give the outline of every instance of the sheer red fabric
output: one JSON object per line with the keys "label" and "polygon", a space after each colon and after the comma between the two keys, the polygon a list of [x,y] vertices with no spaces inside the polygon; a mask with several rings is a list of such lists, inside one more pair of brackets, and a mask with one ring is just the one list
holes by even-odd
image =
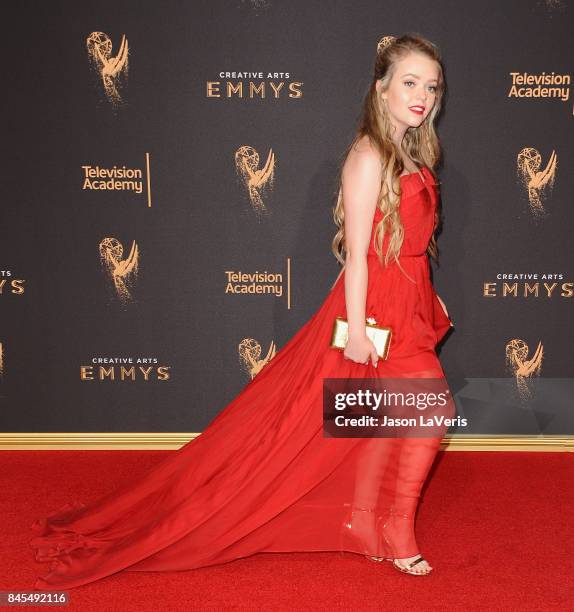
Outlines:
{"label": "sheer red fabric", "polygon": [[[344,551],[396,558],[408,557],[420,552],[415,538],[414,519],[421,489],[440,444],[440,438],[323,438],[323,378],[427,377],[445,378],[434,348],[451,324],[432,287],[426,249],[433,230],[437,201],[436,182],[426,167],[422,172],[402,176],[400,212],[406,234],[399,262],[415,283],[410,282],[394,263],[383,269],[376,257],[372,239],[368,257],[367,315],[394,328],[388,360],[379,362],[378,368],[345,360],[342,353],[328,347],[335,316],[346,316],[343,273],[317,312],[236,397],[215,418],[204,432],[137,480],[88,505],[75,499],[49,516],[33,522],[34,537],[30,541],[37,561],[50,562],[49,571],[36,580],[34,589],[70,589],[121,571],[188,570],[234,560],[259,552]],[[372,230],[381,217],[377,210]]]}

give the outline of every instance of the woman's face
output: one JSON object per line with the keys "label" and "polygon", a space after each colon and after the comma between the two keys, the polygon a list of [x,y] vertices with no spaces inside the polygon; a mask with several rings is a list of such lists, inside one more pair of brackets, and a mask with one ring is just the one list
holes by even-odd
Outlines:
{"label": "woman's face", "polygon": [[402,135],[409,127],[418,127],[426,118],[433,108],[436,97],[436,88],[438,83],[439,69],[437,62],[419,53],[412,52],[397,63],[387,91],[382,91],[380,81],[377,84],[377,90],[380,98],[384,100],[392,123],[396,126]]}

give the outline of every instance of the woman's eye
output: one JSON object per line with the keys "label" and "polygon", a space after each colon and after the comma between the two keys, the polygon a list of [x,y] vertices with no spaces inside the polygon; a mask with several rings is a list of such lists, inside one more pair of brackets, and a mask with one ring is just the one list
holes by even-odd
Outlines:
{"label": "woman's eye", "polygon": [[[430,89],[431,87],[433,93],[436,93],[437,89],[437,86],[430,86]],[[408,80],[410,81],[405,81],[404,84],[406,85],[410,84],[414,84],[414,81]]]}

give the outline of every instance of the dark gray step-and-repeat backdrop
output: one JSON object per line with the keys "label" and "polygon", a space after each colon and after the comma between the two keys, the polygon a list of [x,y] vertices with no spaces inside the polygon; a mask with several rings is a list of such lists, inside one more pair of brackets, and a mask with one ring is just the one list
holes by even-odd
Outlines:
{"label": "dark gray step-and-repeat backdrop", "polygon": [[336,229],[331,216],[341,155],[353,136],[380,38],[415,31],[435,42],[443,54],[448,92],[438,128],[445,155],[439,171],[444,222],[439,239],[440,267],[433,266],[433,281],[455,324],[438,352],[461,412],[473,418],[464,433],[574,435],[572,334],[573,272],[573,177],[572,8],[567,2],[519,1],[444,2],[314,1],[135,1],[18,3],[6,9],[4,35],[2,210],[0,268],[1,430],[9,432],[200,432],[320,307],[340,269],[329,249]]}

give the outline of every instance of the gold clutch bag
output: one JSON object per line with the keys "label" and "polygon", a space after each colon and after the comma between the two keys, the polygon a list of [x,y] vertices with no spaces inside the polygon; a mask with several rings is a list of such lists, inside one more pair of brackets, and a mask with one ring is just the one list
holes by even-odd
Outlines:
{"label": "gold clutch bag", "polygon": [[[392,332],[391,328],[378,326],[374,318],[370,317],[366,319],[366,334],[372,341],[375,346],[377,353],[381,359],[387,359]],[[348,340],[348,324],[347,320],[341,317],[336,317],[334,323],[330,347],[335,349],[344,350]]]}

